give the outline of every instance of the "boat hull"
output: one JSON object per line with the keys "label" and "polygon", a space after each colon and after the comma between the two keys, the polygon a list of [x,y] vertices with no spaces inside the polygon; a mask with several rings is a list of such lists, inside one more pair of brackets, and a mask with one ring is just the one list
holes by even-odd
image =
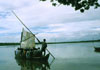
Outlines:
{"label": "boat hull", "polygon": [[15,58],[18,59],[33,60],[43,61],[47,61],[49,57],[49,54],[45,55],[42,55],[42,52],[39,50],[29,50],[25,52],[21,50],[17,50],[19,49],[15,50]]}

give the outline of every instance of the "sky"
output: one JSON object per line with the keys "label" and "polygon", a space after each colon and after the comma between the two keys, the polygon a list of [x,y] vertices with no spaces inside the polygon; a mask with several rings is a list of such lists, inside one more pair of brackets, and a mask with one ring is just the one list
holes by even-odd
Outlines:
{"label": "sky", "polygon": [[94,40],[100,39],[100,18],[99,14],[100,12],[100,8],[96,9],[95,10],[92,6],[89,10],[82,13],[80,11],[76,11],[70,6],[62,6],[64,5],[56,6],[57,7],[52,6],[50,2],[49,1],[45,2],[41,2],[38,0],[0,0],[0,42],[20,42],[20,40],[22,28],[25,28],[14,15],[12,12],[12,9],[17,15],[30,30],[35,34],[37,34],[36,37],[38,37],[41,42],[44,38],[47,39],[48,42],[56,42],[71,41],[75,41],[92,40],[96,39]]}

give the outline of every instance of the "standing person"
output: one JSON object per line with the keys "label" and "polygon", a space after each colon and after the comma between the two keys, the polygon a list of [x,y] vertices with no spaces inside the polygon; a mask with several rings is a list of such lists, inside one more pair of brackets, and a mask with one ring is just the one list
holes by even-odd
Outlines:
{"label": "standing person", "polygon": [[43,39],[42,48],[43,49],[41,49],[45,56],[47,46],[46,39]]}

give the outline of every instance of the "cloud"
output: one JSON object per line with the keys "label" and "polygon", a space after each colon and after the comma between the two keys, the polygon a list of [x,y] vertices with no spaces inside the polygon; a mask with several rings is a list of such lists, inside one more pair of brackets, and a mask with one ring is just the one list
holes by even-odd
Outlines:
{"label": "cloud", "polygon": [[[9,1],[4,0],[0,0],[0,7],[2,10],[7,10],[16,9],[23,8],[23,7],[31,5],[37,2],[39,0],[35,1],[29,0],[31,1],[27,0],[13,0],[15,1],[11,0],[7,0]],[[3,8],[4,9],[2,9],[2,8]]]}
{"label": "cloud", "polygon": [[99,39],[99,36],[98,36],[100,28],[100,23],[99,25],[100,20],[100,16],[98,15],[100,10],[99,8],[94,10],[93,8],[92,8],[84,13],[80,13],[79,11],[74,11],[74,9],[72,7],[68,6],[62,6],[62,5],[57,7],[53,7],[49,2],[39,2],[39,0],[34,1],[34,0],[15,0],[11,0],[5,1],[7,0],[1,0],[0,3],[0,37],[1,42],[3,37],[6,40],[4,41],[8,40],[7,37],[12,40],[13,39],[17,41],[21,40],[20,39],[20,34],[22,30],[23,26],[24,27],[19,21],[12,13],[11,10],[15,10],[14,11],[18,16],[30,30],[34,33],[40,33],[36,36],[41,40],[46,37],[47,41],[64,41],[81,40],[87,40],[92,39],[93,36],[96,36],[96,39]]}

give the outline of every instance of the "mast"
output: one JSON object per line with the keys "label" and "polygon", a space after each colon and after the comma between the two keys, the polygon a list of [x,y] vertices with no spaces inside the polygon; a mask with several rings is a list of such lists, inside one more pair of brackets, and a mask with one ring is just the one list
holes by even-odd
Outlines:
{"label": "mast", "polygon": [[35,35],[35,37],[39,43],[41,43],[37,37],[36,38],[35,34],[32,33],[29,29],[21,20],[15,13],[13,10],[12,12],[16,17],[26,28],[34,37]]}

